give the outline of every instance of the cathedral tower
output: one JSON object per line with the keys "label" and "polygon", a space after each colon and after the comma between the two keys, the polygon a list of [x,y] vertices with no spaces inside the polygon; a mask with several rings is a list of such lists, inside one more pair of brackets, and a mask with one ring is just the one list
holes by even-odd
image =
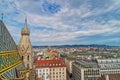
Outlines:
{"label": "cathedral tower", "polygon": [[33,60],[32,57],[32,48],[30,40],[30,36],[29,38],[30,34],[30,31],[27,26],[27,19],[25,19],[25,22],[24,27],[21,32],[21,38],[18,46],[18,50],[23,60],[23,62],[26,68],[31,69],[32,69]]}

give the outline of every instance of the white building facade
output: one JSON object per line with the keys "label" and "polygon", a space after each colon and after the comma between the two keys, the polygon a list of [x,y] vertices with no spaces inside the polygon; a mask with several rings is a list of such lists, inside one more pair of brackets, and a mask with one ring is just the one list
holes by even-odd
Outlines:
{"label": "white building facade", "polygon": [[40,60],[36,61],[34,65],[35,65],[36,69],[36,74],[37,72],[38,78],[40,78],[42,80],[66,80],[66,66],[62,61],[61,59],[54,59],[52,60]]}

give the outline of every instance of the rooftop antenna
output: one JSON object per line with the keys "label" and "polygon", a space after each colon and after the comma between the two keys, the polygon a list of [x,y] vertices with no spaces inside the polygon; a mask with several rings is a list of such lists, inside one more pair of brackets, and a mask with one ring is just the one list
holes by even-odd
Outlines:
{"label": "rooftop antenna", "polygon": [[1,13],[1,19],[3,22],[3,15],[5,14]]}

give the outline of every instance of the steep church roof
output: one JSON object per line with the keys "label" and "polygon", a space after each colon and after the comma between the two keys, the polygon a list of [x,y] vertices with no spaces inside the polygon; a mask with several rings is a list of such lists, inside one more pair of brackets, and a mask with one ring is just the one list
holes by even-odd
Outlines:
{"label": "steep church roof", "polygon": [[9,31],[5,25],[3,21],[0,20],[0,77],[1,75],[0,80],[7,80],[5,79],[1,79],[1,77],[3,78],[7,78],[9,79],[14,78],[18,78],[19,76],[17,73],[17,69],[25,68],[24,67],[24,65],[22,63],[21,57],[20,57],[18,52],[17,47],[14,40],[13,39],[10,33],[9,32]]}
{"label": "steep church roof", "polygon": [[7,28],[3,22],[3,21],[0,20],[0,51],[5,51],[12,50],[16,50],[16,45],[14,41]]}

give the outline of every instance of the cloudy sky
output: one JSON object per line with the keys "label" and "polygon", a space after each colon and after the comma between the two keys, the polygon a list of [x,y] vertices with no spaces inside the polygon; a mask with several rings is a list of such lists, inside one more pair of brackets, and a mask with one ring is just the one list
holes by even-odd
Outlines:
{"label": "cloudy sky", "polygon": [[77,44],[100,44],[115,45],[119,45],[120,47],[120,0],[0,0],[0,13],[4,13],[4,18],[3,20],[14,39],[17,44],[18,44],[21,36],[20,32],[24,25],[25,19],[26,15],[27,16],[28,22],[28,28],[29,26],[31,32],[30,36],[32,44],[33,45],[50,45]]}

